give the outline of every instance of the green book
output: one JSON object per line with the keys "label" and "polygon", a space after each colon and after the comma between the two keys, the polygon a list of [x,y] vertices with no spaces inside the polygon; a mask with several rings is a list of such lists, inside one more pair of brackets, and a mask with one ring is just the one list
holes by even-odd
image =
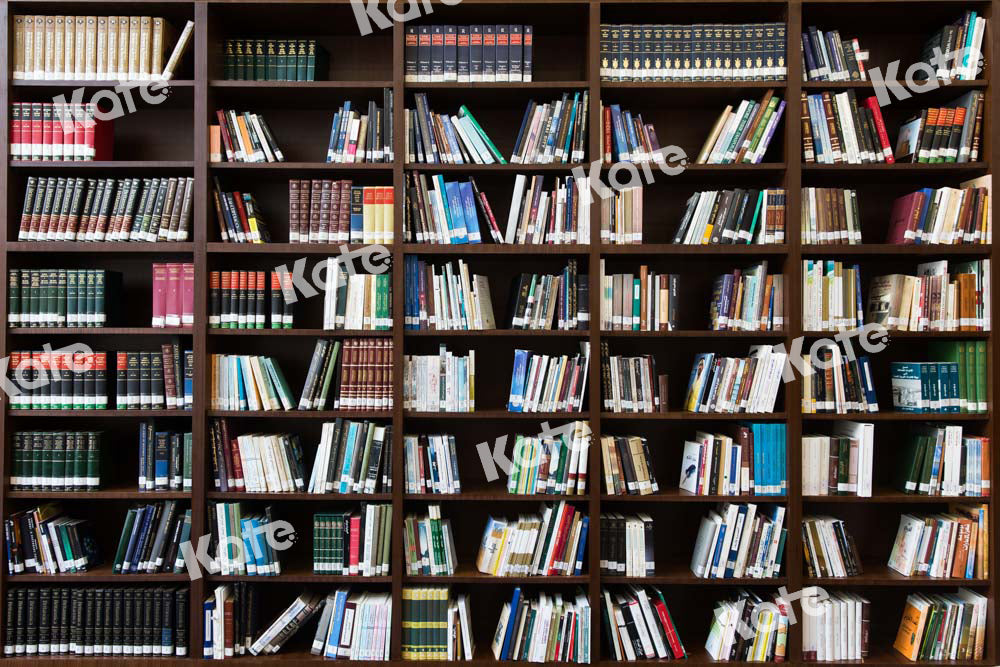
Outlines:
{"label": "green book", "polygon": [[121,534],[120,540],[116,551],[113,563],[113,573],[120,574],[122,570],[122,565],[126,552],[136,515],[138,511],[135,507],[127,511]]}
{"label": "green book", "polygon": [[100,484],[100,446],[99,435],[95,432],[91,432],[87,434],[87,445],[86,450],[81,458],[85,461],[86,467],[85,466],[84,484],[88,490],[95,490],[99,488]]}
{"label": "green book", "polygon": [[235,63],[234,40],[228,38],[224,43],[223,72],[223,78],[227,80],[231,80],[235,79]]}
{"label": "green book", "polygon": [[8,297],[9,301],[8,312],[8,324],[12,327],[17,327],[20,323],[21,306],[20,287],[20,273],[18,269],[10,269],[8,272]]}
{"label": "green book", "polygon": [[67,434],[59,432],[53,433],[53,444],[51,460],[51,473],[49,486],[55,489],[63,489],[64,485],[66,462],[66,438]]}
{"label": "green book", "polygon": [[959,403],[961,412],[968,412],[970,407],[968,403],[968,389],[966,361],[961,342],[944,342],[938,341],[929,343],[929,351],[934,359],[958,364],[958,371]]}
{"label": "green book", "polygon": [[921,468],[923,451],[926,438],[922,436],[913,436],[904,442],[900,456],[900,464],[895,466],[893,470],[893,481],[894,487],[903,492],[909,494],[917,493],[919,479],[918,475]]}
{"label": "green book", "polygon": [[460,116],[468,117],[470,121],[499,164],[508,164],[495,145],[488,136],[475,118],[465,105],[461,105],[459,112]]}
{"label": "green book", "polygon": [[296,41],[296,81],[308,81],[308,47],[307,40],[300,39]]}
{"label": "green book", "polygon": [[67,326],[67,274],[69,270],[65,269],[60,269],[56,272],[55,299],[55,321],[57,326],[63,327]]}
{"label": "green book", "polygon": [[986,341],[976,341],[967,344],[975,346],[975,368],[977,404],[976,412],[983,413],[988,411],[987,384],[986,376],[987,366]]}
{"label": "green book", "polygon": [[254,80],[259,81],[267,81],[267,61],[265,47],[265,39],[252,40],[253,48]]}
{"label": "green book", "polygon": [[271,81],[277,81],[281,80],[278,75],[278,65],[276,43],[274,39],[268,39],[265,44],[266,50],[266,57],[267,71],[266,80]]}
{"label": "green book", "polygon": [[279,393],[278,397],[285,409],[291,409],[295,405],[289,385],[282,373],[279,366],[276,361],[269,357],[262,357],[261,359],[273,381],[276,389]]}
{"label": "green book", "polygon": [[320,393],[315,405],[316,410],[325,410],[330,387],[331,386],[337,359],[341,344],[339,340],[333,342],[333,346],[329,356],[328,362],[325,368]]}

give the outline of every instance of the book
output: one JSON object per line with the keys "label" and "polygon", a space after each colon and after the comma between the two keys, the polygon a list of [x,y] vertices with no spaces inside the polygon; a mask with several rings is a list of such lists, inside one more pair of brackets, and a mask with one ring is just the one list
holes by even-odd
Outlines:
{"label": "book", "polygon": [[684,443],[678,488],[688,494],[714,496],[785,496],[787,491],[786,429],[784,424],[753,423],[735,427],[731,434],[700,431]]}
{"label": "book", "polygon": [[[349,100],[338,108],[333,118],[325,161],[329,163],[385,163],[392,162],[393,152],[391,145],[393,135],[394,101],[392,88],[383,88],[383,106],[378,106],[375,102],[370,100],[366,107],[353,106]],[[363,108],[366,114],[358,110]]]}
{"label": "book", "polygon": [[988,526],[988,505],[955,505],[949,513],[933,515],[903,514],[888,559],[888,567],[906,577],[935,577],[981,579],[987,577],[989,553]]}
{"label": "book", "polygon": [[[763,598],[755,592],[741,588],[737,593],[719,603],[713,611],[713,617],[705,648],[710,657],[717,661],[781,662],[786,659],[790,604],[778,595]],[[751,628],[746,626],[745,619],[756,619]]]}
{"label": "book", "polygon": [[403,435],[405,474],[405,494],[453,494],[461,492],[461,484],[459,471],[455,436],[450,434]]}
{"label": "book", "polygon": [[655,575],[654,542],[654,522],[652,517],[646,513],[630,514],[613,513],[601,513],[600,567],[602,574],[611,576],[648,577]]}
{"label": "book", "polygon": [[17,391],[10,396],[10,408],[17,410],[108,410],[109,402],[107,352],[15,351],[10,353],[10,364],[8,370],[8,381]]}
{"label": "book", "polygon": [[857,191],[853,189],[807,187],[802,189],[802,200],[801,230],[803,243],[815,245],[841,244],[856,245],[862,243],[862,230]]}
{"label": "book", "polygon": [[152,268],[152,320],[151,324],[153,328],[193,328],[194,318],[194,263],[153,263]]}
{"label": "book", "polygon": [[[464,593],[453,595],[448,587],[407,587],[402,588],[402,659],[407,660],[446,660],[451,661],[472,660],[475,652],[475,647],[471,625],[471,604],[469,595]],[[388,656],[388,640],[385,651]]]}
{"label": "book", "polygon": [[[760,245],[781,244],[785,243],[785,211],[786,193],[784,189],[738,189],[732,190],[695,192],[686,202],[684,212],[671,243],[691,245],[723,244]],[[641,243],[642,237],[636,237],[635,226],[636,216],[632,215],[632,240],[618,241],[622,243]],[[637,219],[641,221],[641,211]]]}
{"label": "book", "polygon": [[942,361],[918,362],[890,362],[890,373],[894,408],[898,411],[912,413],[985,413],[987,408],[986,398],[985,341],[951,341],[935,345],[929,352]]}
{"label": "book", "polygon": [[193,406],[193,387],[189,385],[189,379],[193,372],[193,353],[189,350],[182,350],[179,343],[164,343],[158,351],[120,352],[115,355],[115,408],[119,410],[191,410]]}
{"label": "book", "polygon": [[48,504],[12,513],[4,522],[5,544],[8,556],[8,575],[14,575],[22,573],[55,574],[85,572],[103,562],[93,525],[90,520],[73,518],[58,504]]}
{"label": "book", "polygon": [[515,178],[506,226],[502,232],[493,217],[492,212],[488,211],[491,231],[495,236],[495,243],[516,244],[586,244],[590,242],[590,207],[581,193],[587,192],[590,187],[589,177],[578,178],[574,176],[557,177],[552,188],[546,188],[544,176],[519,174]]}
{"label": "book", "polygon": [[328,72],[329,54],[322,44],[313,39],[267,39],[230,38],[223,41],[222,62],[223,79],[228,80],[265,81],[319,81],[326,80]]}
{"label": "book", "polygon": [[807,163],[830,164],[865,164],[880,163],[893,164],[900,156],[893,154],[878,98],[872,96],[859,101],[853,89],[842,91],[824,91],[812,94],[802,93],[803,161]]}
{"label": "book", "polygon": [[655,476],[654,467],[647,438],[639,436],[620,436],[602,435],[601,440],[601,450],[605,487],[605,492],[609,495],[647,495],[659,493],[660,489]]}
{"label": "book", "polygon": [[[323,609],[312,643],[311,653],[331,659],[387,661],[389,656],[392,615],[392,596],[388,593],[364,591],[352,593],[350,587],[341,587],[324,597],[318,596]],[[307,607],[306,620],[318,610]],[[272,647],[262,648],[260,652],[274,653],[273,642]],[[304,620],[295,624],[295,631],[304,624]],[[284,623],[280,616],[276,623]],[[370,619],[366,624],[361,619]]]}
{"label": "book", "polygon": [[717,277],[713,284],[709,316],[712,331],[780,331],[784,329],[784,274],[769,274],[767,260],[758,264]]}
{"label": "book", "polygon": [[15,431],[10,442],[12,446],[10,484],[12,490],[93,491],[101,489],[104,433],[99,431]]}
{"label": "book", "polygon": [[992,230],[990,217],[991,205],[989,184],[977,179],[962,184],[960,188],[923,189],[896,199],[892,205],[887,242],[895,244],[982,244],[991,242]]}
{"label": "book", "polygon": [[[533,25],[423,25],[407,27],[405,32],[404,81],[408,83],[453,81],[462,83],[502,81],[507,82],[531,82],[533,78]],[[496,38],[501,35],[507,39],[505,55],[498,53]],[[490,43],[493,48],[484,49],[484,39],[488,34],[492,39]]]}
{"label": "book", "polygon": [[8,269],[7,310],[7,324],[12,328],[38,328],[42,327],[59,328],[97,328],[115,324],[119,316],[118,305],[121,299],[121,273],[100,269],[72,269]]}
{"label": "book", "polygon": [[12,160],[33,161],[105,161],[113,159],[114,125],[113,120],[97,117],[97,107],[93,102],[81,104],[56,102],[11,102],[11,115],[9,152]]}
{"label": "book", "polygon": [[234,191],[224,191],[217,177],[214,177],[212,195],[221,241],[233,243],[268,243],[272,241],[267,221],[262,215],[262,209],[253,193]]}
{"label": "book", "polygon": [[917,265],[917,275],[892,274],[873,278],[870,287],[865,317],[868,322],[878,323],[890,331],[981,331],[988,330],[991,318],[990,290],[991,260],[985,259],[950,264],[946,259]]}
{"label": "book", "polygon": [[426,93],[414,93],[415,109],[406,109],[404,130],[407,163],[448,164],[503,164],[507,163],[496,146],[468,108],[463,104],[456,115],[436,114],[429,106]]}
{"label": "book", "polygon": [[260,589],[256,584],[248,582],[234,582],[220,585],[211,590],[202,605],[204,616],[202,656],[207,659],[222,659],[246,655],[253,640],[261,631],[261,621],[259,612],[261,601]]}
{"label": "book", "polygon": [[516,520],[491,516],[487,520],[476,561],[476,567],[479,572],[495,576],[565,576],[582,574],[589,519],[579,510],[563,501],[551,504],[543,504],[537,514],[520,514]]}
{"label": "book", "polygon": [[392,306],[391,273],[371,274],[349,272],[336,258],[327,258],[326,263],[326,286],[324,294],[323,325],[324,330],[389,331],[392,326]]}
{"label": "book", "polygon": [[633,115],[630,111],[617,104],[605,106],[602,99],[600,109],[602,124],[602,157],[604,164],[609,165],[624,162],[643,164],[664,161],[655,129],[652,123],[644,123],[641,114]]}
{"label": "book", "polygon": [[509,397],[507,408],[508,412],[581,412],[586,391],[590,352],[589,341],[580,341],[580,352],[573,355],[559,355],[541,354],[522,349],[515,349]]}
{"label": "book", "polygon": [[564,92],[560,99],[540,104],[530,99],[523,117],[510,160],[511,164],[529,164],[578,163],[583,161],[585,153],[589,91]]}
{"label": "book", "polygon": [[[466,181],[446,181],[443,175],[408,172],[403,236],[410,242],[444,244],[476,244],[484,242],[487,230],[493,243],[502,243],[503,239],[487,197],[472,176]],[[573,208],[566,209],[564,197],[558,218],[561,232],[566,220],[572,222]]]}
{"label": "book", "polygon": [[848,266],[841,262],[833,260],[807,260],[802,263],[802,296],[803,328],[807,331],[837,331],[857,329],[865,323],[861,286],[860,266],[856,264]]}
{"label": "book", "polygon": [[913,427],[903,443],[899,463],[893,470],[892,482],[895,489],[908,494],[953,497],[963,496],[976,497],[987,497],[991,495],[991,438],[984,436],[966,435],[960,425],[923,425]]}
{"label": "book", "polygon": [[273,493],[305,491],[305,463],[300,439],[297,434],[254,432],[240,435],[230,429],[229,421],[224,418],[210,420],[207,444],[210,450],[213,489],[224,492]]}
{"label": "book", "polygon": [[127,511],[119,541],[112,562],[113,574],[126,574],[179,573],[184,571],[184,559],[179,546],[187,537],[182,538],[185,532],[190,537],[191,509],[184,510],[178,501],[169,500],[136,505]]}
{"label": "book", "polygon": [[605,260],[601,259],[601,330],[672,331],[677,328],[678,300],[680,276],[676,274],[663,274],[652,271],[644,263],[633,273],[608,275],[605,271]]}
{"label": "book", "polygon": [[667,412],[669,408],[667,397],[662,391],[667,386],[667,379],[665,375],[657,373],[655,358],[651,355],[630,357],[611,355],[607,341],[602,341],[601,359],[602,397],[604,410],[615,413],[644,413]]}
{"label": "book", "polygon": [[736,163],[757,164],[762,162],[772,138],[775,134],[785,107],[785,102],[775,95],[773,89],[768,89],[760,101],[742,100],[735,110],[729,104],[722,112],[696,158],[695,164],[732,164]]}
{"label": "book", "polygon": [[813,346],[810,352],[802,355],[802,368],[807,369],[802,386],[802,414],[833,413],[837,414],[874,413],[879,411],[870,360],[868,356],[847,355],[836,341]]}
{"label": "book", "polygon": [[[983,654],[987,619],[987,598],[968,589],[958,588],[956,594],[926,594],[914,593],[907,596],[897,635],[893,644],[895,650],[911,661],[924,660],[972,659]],[[955,642],[945,642],[943,638],[949,635],[957,635]],[[960,618],[963,624],[961,632],[956,632]],[[963,616],[969,618],[969,623],[965,624]]]}
{"label": "book", "polygon": [[[581,664],[591,663],[591,644],[586,639],[591,631],[591,607],[586,595],[581,588],[553,595],[544,591],[533,591],[531,597],[519,587],[515,587],[509,602],[504,602],[491,645],[491,652],[496,660],[539,662],[569,662]],[[563,629],[563,640],[557,640]],[[567,626],[569,637],[565,634]]]}
{"label": "book", "polygon": [[621,245],[642,243],[643,237],[643,186],[639,185],[612,189],[611,196],[600,200],[600,238],[603,243]]}
{"label": "book", "polygon": [[787,75],[786,56],[786,26],[784,22],[762,23],[638,24],[601,23],[599,38],[600,76],[602,81],[697,81],[720,80],[784,80]]}
{"label": "book", "polygon": [[[241,329],[269,329],[293,328],[292,304],[286,302],[277,272],[255,271],[231,270],[229,271],[209,271],[208,328]],[[286,319],[286,309],[290,314]]]}
{"label": "book", "polygon": [[306,489],[310,493],[368,494],[377,493],[390,493],[392,489],[392,434],[391,427],[372,422],[338,418],[333,422],[322,423],[320,440]]}
{"label": "book", "polygon": [[745,578],[764,579],[777,576],[781,572],[787,529],[783,527],[785,508],[777,505],[763,507],[753,503],[723,503],[702,518],[693,550],[690,568],[697,578]]}
{"label": "book", "polygon": [[31,176],[26,179],[25,193],[17,236],[17,241],[172,242],[188,240],[191,221],[194,181],[193,177],[139,178],[87,178],[37,177]]}
{"label": "book", "polygon": [[[359,510],[330,513],[318,513],[313,515],[313,574],[333,574],[343,576],[384,576],[389,574],[389,562],[392,515],[392,505],[386,504],[362,503]],[[404,528],[404,544],[407,542]]]}
{"label": "book", "polygon": [[192,452],[193,442],[192,433],[157,430],[154,422],[150,420],[139,423],[137,484],[139,491],[155,491],[159,490],[188,491],[192,488],[192,471],[193,467]]}
{"label": "book", "polygon": [[440,344],[438,354],[428,355],[414,355],[404,354],[404,365],[403,392],[404,410],[411,410],[417,412],[475,412],[475,350],[470,349],[465,357],[449,352],[444,344]]}
{"label": "book", "polygon": [[842,421],[835,423],[832,435],[818,434],[804,434],[802,438],[802,493],[806,496],[851,495],[862,497],[871,497],[873,488],[874,423]]}
{"label": "book", "polygon": [[842,38],[839,30],[821,30],[811,25],[801,33],[802,53],[806,66],[802,68],[803,81],[868,81],[866,66],[869,59],[869,52],[862,49],[858,38]]}
{"label": "book", "polygon": [[555,428],[549,433],[542,433],[537,436],[515,435],[512,462],[506,486],[508,493],[520,495],[554,494],[559,495],[583,495],[586,490],[588,454],[591,433],[587,422],[575,421]]}
{"label": "book", "polygon": [[[410,330],[483,330],[496,328],[488,277],[471,273],[464,260],[458,260],[457,268],[451,261],[440,267],[427,263],[411,254],[405,258],[405,279],[406,297],[404,311],[404,325]],[[552,308],[566,300],[566,294],[559,290],[558,280],[553,289],[558,295],[557,299],[552,299]]]}
{"label": "book", "polygon": [[394,227],[394,189],[390,186],[355,186],[351,180],[311,179],[289,179],[289,243],[344,243],[389,244],[393,243]]}
{"label": "book", "polygon": [[[306,624],[319,609],[325,600],[321,594],[312,592],[303,592],[261,632],[252,642],[248,650],[251,655],[270,655],[278,652],[288,640]],[[360,622],[354,626],[358,635],[356,639],[360,642],[368,642],[361,645],[366,647],[371,646],[374,638],[374,628],[362,632]],[[358,609],[359,614],[366,610]]]}
{"label": "book", "polygon": [[630,661],[642,659],[685,659],[687,655],[662,591],[654,586],[630,585],[620,589],[602,588],[601,618],[606,637],[610,640],[612,656],[619,661]]}
{"label": "book", "polygon": [[752,346],[748,357],[724,357],[711,352],[696,355],[688,383],[684,406],[685,411],[707,413],[768,413],[774,411],[781,382],[781,376],[787,354],[774,346],[758,345]]}
{"label": "book", "polygon": [[223,149],[219,156],[223,162],[263,163],[268,162],[284,162],[285,158],[276,141],[270,127],[261,115],[245,111],[218,109],[216,115]]}
{"label": "book", "polygon": [[825,578],[858,576],[863,573],[863,566],[852,535],[847,530],[845,521],[832,517],[805,516],[802,521],[802,537],[804,556],[808,576]]}
{"label": "book", "polygon": [[[982,70],[983,65],[982,40],[987,28],[988,19],[975,11],[966,10],[963,15],[951,23],[943,26],[930,35],[923,45],[919,61],[928,65],[930,70],[934,71],[936,80],[975,80]],[[935,47],[945,56],[940,62],[932,60]],[[926,72],[922,71],[914,77],[917,81],[922,81],[928,78]]]}
{"label": "book", "polygon": [[[808,661],[836,661],[861,660],[869,656],[870,644],[872,605],[868,599],[857,593],[838,591],[825,596],[818,595],[810,596],[810,607],[814,613],[805,614],[803,620],[803,658]],[[833,637],[833,641],[826,640]]]}
{"label": "book", "polygon": [[429,504],[425,515],[408,514],[403,521],[403,548],[406,571],[408,575],[422,575],[439,576],[454,575],[457,563],[457,556],[455,551],[454,534],[450,519],[442,518],[441,506],[437,504]]}

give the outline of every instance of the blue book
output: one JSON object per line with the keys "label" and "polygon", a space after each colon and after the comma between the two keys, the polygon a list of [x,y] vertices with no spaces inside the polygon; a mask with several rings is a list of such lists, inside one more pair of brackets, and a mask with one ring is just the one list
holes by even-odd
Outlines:
{"label": "blue book", "polygon": [[523,397],[526,371],[531,354],[529,350],[516,349],[515,352],[508,408],[508,412],[522,412],[523,406]]}
{"label": "blue book", "polygon": [[481,237],[474,194],[471,182],[467,181],[457,183],[460,193],[461,202],[464,212],[464,221],[469,243],[481,243]]}
{"label": "blue book", "polygon": [[337,590],[335,594],[335,600],[330,625],[329,633],[327,637],[326,646],[324,653],[324,657],[331,658],[336,658],[338,650],[344,613],[347,597],[347,590]]}
{"label": "blue book", "polygon": [[[145,481],[147,449],[147,429],[145,424],[140,425],[139,453],[138,480],[138,489],[141,491],[146,490]],[[215,483],[218,485],[218,481]]]}
{"label": "blue book", "polygon": [[571,157],[570,147],[573,136],[573,132],[580,94],[577,92],[574,93],[573,104],[571,108],[570,117],[568,123],[568,131],[562,147],[563,153],[563,162],[569,162]]}
{"label": "blue book", "polygon": [[142,519],[141,529],[138,534],[128,572],[137,572],[139,568],[140,560],[145,550],[146,543],[148,542],[150,536],[151,526],[155,512],[154,506],[147,506]]}
{"label": "blue book", "polygon": [[610,107],[611,111],[611,115],[613,146],[612,162],[627,161],[629,157],[627,149],[624,131],[622,124],[620,105],[615,104]]}
{"label": "blue book", "polygon": [[338,137],[335,148],[335,154],[340,154],[342,157],[346,146],[347,146],[348,134],[350,127],[352,115],[350,109],[351,105],[350,101],[346,101],[340,112],[341,119]]}
{"label": "blue book", "polygon": [[235,409],[240,410],[246,410],[248,407],[246,396],[246,388],[244,382],[243,370],[242,366],[244,362],[240,358],[236,357],[230,359],[236,366],[237,390],[238,404]]}
{"label": "blue book", "polygon": [[[182,527],[178,544],[183,544],[188,541],[189,541],[191,529],[191,510],[187,509],[182,518]],[[184,560],[183,553],[179,551],[173,567],[173,573],[181,573],[184,569]]]}
{"label": "blue book", "polygon": [[706,574],[706,578],[715,578],[713,575],[722,557],[721,551],[722,553],[723,544],[727,527],[724,522],[720,527],[719,535],[716,542],[715,549],[710,566]]}
{"label": "blue book", "polygon": [[212,617],[216,606],[214,597],[210,597],[204,601],[203,606],[204,619],[203,632],[203,657],[211,659],[213,656],[213,637],[212,633],[213,627]]}
{"label": "blue book", "polygon": [[870,361],[866,355],[859,357],[859,366],[862,376],[862,382],[870,412],[878,412],[878,404],[876,398],[872,376]]}
{"label": "blue book", "polygon": [[469,242],[464,215],[464,208],[458,182],[445,182],[445,191],[449,221],[453,228],[453,237],[458,244],[466,244]]}
{"label": "blue book", "polygon": [[957,362],[948,362],[943,365],[947,368],[950,382],[949,389],[951,399],[947,411],[953,413],[960,412],[960,397],[959,382],[960,378],[959,373],[959,366]]}
{"label": "blue book", "polygon": [[349,489],[349,485],[348,481],[354,456],[355,442],[357,435],[359,424],[355,422],[351,422],[349,428],[345,448],[344,460],[341,472],[339,487],[339,493],[346,493]]}
{"label": "blue book", "polygon": [[629,151],[629,157],[631,158],[632,149],[638,149],[640,145],[638,138],[635,132],[635,125],[630,111],[626,111],[624,115],[624,127],[627,133],[628,141],[630,150]]}
{"label": "blue book", "polygon": [[[364,233],[363,218],[363,207],[361,203],[363,199],[363,186],[351,186],[351,193],[350,216],[350,238],[351,242],[361,242]],[[355,206],[356,201],[359,205]],[[356,196],[355,192],[359,193]]]}
{"label": "blue book", "polygon": [[[256,557],[256,545],[251,543],[252,528],[250,520],[245,518],[240,520],[240,529],[245,555],[245,562],[248,575],[261,575],[264,573],[259,569],[260,563]],[[254,572],[250,571],[250,564],[254,564]]]}
{"label": "blue book", "polygon": [[442,115],[441,118],[444,130],[445,138],[448,144],[448,151],[452,156],[453,162],[459,164],[465,163],[459,143],[457,135],[450,117]]}
{"label": "blue book", "polygon": [[512,596],[510,604],[510,613],[508,619],[507,627],[501,649],[500,660],[508,660],[511,643],[518,617],[518,610],[522,593],[520,587],[515,587]]}
{"label": "blue book", "polygon": [[589,517],[584,516],[581,521],[581,529],[574,571],[574,574],[578,576],[582,574],[583,560],[586,549],[588,529],[589,529]]}
{"label": "blue book", "polygon": [[436,190],[440,197],[441,202],[444,215],[444,220],[447,236],[444,240],[445,243],[460,243],[457,239],[457,233],[455,229],[455,223],[453,219],[453,215],[450,210],[449,201],[446,182],[444,180],[442,175],[433,175],[432,180],[436,186]]}
{"label": "blue book", "polygon": [[340,115],[339,110],[335,115],[331,125],[331,129],[328,144],[328,149],[326,159],[327,163],[332,162],[334,152],[339,134],[338,130],[340,123]]}

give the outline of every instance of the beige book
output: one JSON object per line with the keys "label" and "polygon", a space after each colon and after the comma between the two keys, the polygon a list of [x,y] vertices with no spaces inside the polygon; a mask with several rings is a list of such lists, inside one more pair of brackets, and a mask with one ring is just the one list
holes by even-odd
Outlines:
{"label": "beige book", "polygon": [[64,19],[64,35],[63,39],[64,49],[64,60],[62,66],[63,75],[65,79],[74,79],[75,33],[75,28],[76,16],[66,16]]}
{"label": "beige book", "polygon": [[100,16],[97,19],[96,48],[96,59],[95,76],[98,80],[109,79],[107,63],[108,29],[108,17]]}
{"label": "beige book", "polygon": [[34,79],[33,56],[34,32],[34,16],[26,14],[23,18],[23,28],[22,33],[23,37],[22,58],[23,79]]}
{"label": "beige book", "polygon": [[106,75],[109,80],[114,80],[118,79],[118,16],[109,16],[107,19],[107,38],[106,42],[107,46]]}
{"label": "beige book", "polygon": [[25,78],[25,19],[28,18],[24,15],[15,15],[13,23],[14,29],[13,79],[17,80]]}
{"label": "beige book", "polygon": [[34,45],[32,59],[32,65],[35,79],[45,79],[45,30],[46,16],[36,15],[34,25]]}
{"label": "beige book", "polygon": [[44,70],[46,79],[54,79],[56,70],[55,61],[55,16],[45,16],[45,57]]}
{"label": "beige book", "polygon": [[139,56],[140,44],[140,17],[136,16],[128,16],[129,24],[128,63],[128,79],[132,82],[140,79],[140,60]]}
{"label": "beige book", "polygon": [[87,16],[77,16],[75,19],[75,31],[74,38],[75,42],[74,55],[74,78],[79,79],[85,78],[86,62],[86,28]]}
{"label": "beige book", "polygon": [[119,16],[118,19],[117,76],[120,80],[129,80],[129,55],[130,33],[130,18],[126,16]]}
{"label": "beige book", "polygon": [[87,16],[85,28],[85,67],[84,78],[90,80],[96,79],[97,67],[97,16]]}
{"label": "beige book", "polygon": [[158,78],[165,69],[166,62],[164,56],[169,44],[173,42],[175,32],[171,24],[161,17],[153,17],[152,38],[151,71],[151,78]]}
{"label": "beige book", "polygon": [[725,109],[717,119],[696,160],[697,165],[706,163],[714,147],[716,142],[726,123],[732,110],[732,105],[727,105]]}
{"label": "beige book", "polygon": [[152,35],[152,17],[144,16],[140,18],[139,72],[139,80],[149,80],[151,73],[151,57]]}
{"label": "beige book", "polygon": [[179,63],[180,59],[183,54],[192,35],[194,27],[194,21],[187,21],[186,24],[176,42],[174,48],[161,73],[161,78],[165,80],[170,80]]}
{"label": "beige book", "polygon": [[64,68],[65,60],[65,35],[66,31],[65,26],[66,16],[56,16],[54,19],[54,59],[52,73],[52,78],[56,80],[66,79]]}

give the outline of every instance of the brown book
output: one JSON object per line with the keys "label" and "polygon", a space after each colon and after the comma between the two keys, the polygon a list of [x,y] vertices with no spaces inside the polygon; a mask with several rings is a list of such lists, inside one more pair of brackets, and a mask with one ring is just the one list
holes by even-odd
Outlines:
{"label": "brown book", "polygon": [[339,181],[340,189],[339,207],[336,211],[337,227],[338,233],[336,241],[346,243],[350,241],[351,190],[352,186],[352,181],[346,179]]}
{"label": "brown book", "polygon": [[807,163],[811,163],[815,162],[815,151],[811,125],[807,93],[802,90],[801,97],[801,131],[803,146],[803,161]]}
{"label": "brown book", "polygon": [[[299,200],[300,196],[300,180],[295,178],[289,180],[289,202],[288,206],[289,222],[289,243],[295,243],[299,242],[300,206]],[[308,181],[305,181],[305,187],[308,188]]]}
{"label": "brown book", "polygon": [[18,80],[30,78],[26,76],[25,57],[25,22],[29,17],[20,14],[13,17],[13,41],[14,45],[13,54],[13,79]]}
{"label": "brown book", "polygon": [[319,238],[321,223],[322,193],[323,181],[318,179],[313,179],[311,182],[309,206],[309,226],[308,233],[303,242],[316,242]]}
{"label": "brown book", "polygon": [[831,147],[835,163],[840,163],[844,161],[844,157],[841,154],[841,141],[837,130],[838,126],[834,113],[831,95],[826,90],[822,94],[822,99],[825,118],[827,124]]}
{"label": "brown book", "polygon": [[324,179],[321,197],[321,209],[319,242],[324,243],[336,240],[336,223],[337,221],[336,212],[339,207],[339,186],[337,182],[329,179]]}

